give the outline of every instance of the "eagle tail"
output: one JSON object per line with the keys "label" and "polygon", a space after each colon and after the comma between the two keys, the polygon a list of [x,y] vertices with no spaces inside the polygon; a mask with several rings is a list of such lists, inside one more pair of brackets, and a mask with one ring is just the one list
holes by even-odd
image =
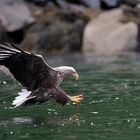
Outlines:
{"label": "eagle tail", "polygon": [[12,104],[13,106],[14,104],[14,108],[18,107],[22,105],[29,100],[36,97],[37,96],[30,96],[31,92],[32,91],[27,91],[26,89],[22,89],[22,91],[18,93],[18,95],[19,96],[15,97],[15,99]]}

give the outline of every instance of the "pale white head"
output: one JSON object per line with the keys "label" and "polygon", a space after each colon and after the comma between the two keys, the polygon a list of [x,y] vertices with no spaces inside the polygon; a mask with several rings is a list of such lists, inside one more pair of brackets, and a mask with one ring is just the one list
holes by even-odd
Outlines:
{"label": "pale white head", "polygon": [[59,75],[58,77],[60,82],[61,83],[64,78],[69,75],[73,76],[76,80],[79,80],[79,76],[75,69],[72,67],[66,66],[63,66],[55,68],[56,72],[57,70]]}

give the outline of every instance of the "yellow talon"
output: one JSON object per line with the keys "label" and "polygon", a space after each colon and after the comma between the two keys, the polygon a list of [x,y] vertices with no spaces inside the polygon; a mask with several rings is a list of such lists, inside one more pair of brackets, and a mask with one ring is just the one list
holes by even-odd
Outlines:
{"label": "yellow talon", "polygon": [[75,96],[70,96],[70,101],[74,104],[76,105],[80,103],[83,98],[83,95],[79,95]]}

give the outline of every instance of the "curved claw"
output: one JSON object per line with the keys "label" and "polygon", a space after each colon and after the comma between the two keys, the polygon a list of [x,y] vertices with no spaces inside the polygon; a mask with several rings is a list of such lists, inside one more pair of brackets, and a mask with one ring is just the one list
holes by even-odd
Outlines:
{"label": "curved claw", "polygon": [[80,103],[83,98],[83,95],[79,95],[75,96],[70,96],[70,101],[74,104],[76,105]]}

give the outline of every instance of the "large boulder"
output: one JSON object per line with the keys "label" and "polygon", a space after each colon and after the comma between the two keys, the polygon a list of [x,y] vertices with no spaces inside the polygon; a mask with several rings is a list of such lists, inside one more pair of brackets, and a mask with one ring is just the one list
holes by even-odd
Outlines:
{"label": "large boulder", "polygon": [[50,10],[43,11],[43,14],[37,15],[34,14],[37,12],[35,11],[41,10],[36,7],[34,7],[34,11],[32,10],[33,15],[35,15],[36,16],[36,20],[39,21],[29,28],[27,29],[25,37],[21,44],[21,47],[24,46],[28,47],[33,45],[36,50],[40,49],[48,52],[49,51],[53,51],[51,52],[57,51],[62,52],[77,51],[81,50],[82,43],[83,37],[83,31],[85,26],[87,22],[87,20],[85,17],[85,16],[78,12],[68,11],[69,12],[64,12],[63,10],[55,8]]}
{"label": "large boulder", "polygon": [[122,18],[123,13],[121,9],[116,9],[111,11],[110,11],[100,14],[97,18],[92,20],[86,27],[84,32],[83,49],[84,52],[89,52],[106,53],[121,52],[119,51],[126,50],[135,49],[137,45],[138,27],[136,23],[132,22],[124,23],[120,22],[121,16]]}
{"label": "large boulder", "polygon": [[28,25],[32,24],[34,21],[34,19],[31,14],[26,4],[27,3],[25,3],[21,0],[0,0],[0,19],[1,23],[4,27],[7,32],[12,32],[22,29]]}

